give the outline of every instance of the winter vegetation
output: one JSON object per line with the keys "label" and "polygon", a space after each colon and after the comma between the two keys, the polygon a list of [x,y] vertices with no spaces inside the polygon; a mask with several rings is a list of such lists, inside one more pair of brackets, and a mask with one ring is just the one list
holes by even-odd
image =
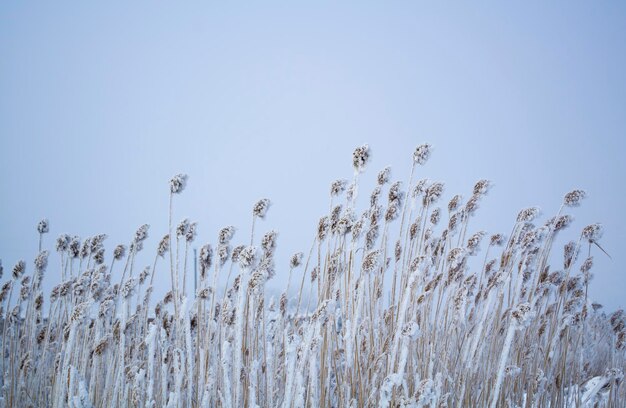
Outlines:
{"label": "winter vegetation", "polygon": [[[62,234],[56,240],[54,251],[47,250],[48,220],[42,220],[37,227],[40,251],[33,264],[20,261],[5,274],[0,291],[2,347],[1,405],[8,407],[370,407],[626,407],[626,391],[621,384],[625,367],[626,316],[622,310],[610,313],[586,296],[592,279],[593,256],[608,256],[600,245],[601,226],[593,223],[579,233],[566,230],[572,218],[568,213],[586,197],[581,189],[567,193],[557,213],[542,221],[537,208],[523,209],[504,235],[496,232],[489,234],[476,229],[480,204],[490,188],[489,180],[478,180],[466,200],[457,194],[444,202],[444,184],[417,177],[431,153],[426,143],[412,152],[409,180],[393,182],[389,167],[377,174],[377,185],[371,194],[356,194],[371,154],[366,144],[353,152],[354,178],[331,183],[329,212],[310,230],[315,239],[289,260],[274,260],[277,232],[259,233],[262,219],[271,217],[270,200],[262,199],[252,206],[252,236],[236,236],[235,227],[225,226],[212,244],[198,245],[197,284],[193,291],[196,222],[172,220],[178,194],[183,194],[188,176],[176,175],[169,181],[169,229],[154,250],[153,265],[144,269],[134,262],[149,232],[148,224],[140,227],[127,245],[117,245],[109,256],[104,249],[105,234],[84,238]],[[274,298],[264,288],[277,271],[288,278],[283,292]],[[161,300],[151,297],[155,277],[169,280],[172,289]],[[59,283],[45,294],[42,285],[43,274],[53,274]],[[572,235],[564,249],[552,247],[557,235]]]}

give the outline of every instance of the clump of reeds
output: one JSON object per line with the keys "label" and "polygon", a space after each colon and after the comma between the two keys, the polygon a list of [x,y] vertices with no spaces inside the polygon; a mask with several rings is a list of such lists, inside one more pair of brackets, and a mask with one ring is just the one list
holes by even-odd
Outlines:
{"label": "clump of reeds", "polygon": [[[102,234],[83,239],[63,234],[55,242],[58,260],[52,262],[42,243],[50,225],[43,219],[37,227],[40,251],[32,268],[20,260],[0,288],[2,347],[0,405],[5,406],[101,407],[124,406],[147,407],[355,407],[359,406],[456,407],[497,407],[626,406],[626,392],[622,385],[626,345],[626,316],[622,310],[608,314],[588,297],[594,249],[600,249],[601,225],[592,223],[565,245],[562,262],[553,257],[555,239],[572,222],[565,210],[579,205],[586,195],[581,189],[568,193],[556,214],[540,223],[537,207],[521,210],[509,236],[476,230],[473,219],[491,185],[488,180],[478,180],[464,203],[460,194],[443,203],[444,183],[429,181],[420,174],[432,151],[426,143],[413,151],[410,174],[405,183],[393,181],[389,167],[376,174],[376,186],[362,209],[355,193],[371,159],[367,144],[353,151],[354,180],[337,180],[331,184],[329,213],[319,219],[309,253],[296,253],[288,260],[274,260],[278,236],[275,231],[256,236],[257,222],[268,216],[271,202],[264,198],[252,206],[252,236],[237,244],[233,225],[221,229],[214,244],[202,244],[198,255],[199,275],[193,293],[188,292],[197,224],[185,219],[174,227],[174,196],[183,193],[188,176],[181,174],[170,179],[169,228],[157,246],[151,267],[138,268],[134,262],[148,235],[149,225],[142,225],[127,245],[116,245],[108,262]],[[268,297],[264,286],[279,270],[288,275],[285,290],[278,298]],[[162,299],[151,299],[154,276],[169,271],[170,289]],[[62,280],[45,295],[41,284],[47,270]]]}

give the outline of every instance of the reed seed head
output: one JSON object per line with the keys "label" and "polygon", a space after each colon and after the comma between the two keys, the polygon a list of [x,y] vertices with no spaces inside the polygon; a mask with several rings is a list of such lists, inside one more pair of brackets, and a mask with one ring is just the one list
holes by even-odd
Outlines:
{"label": "reed seed head", "polygon": [[269,256],[273,254],[276,248],[276,242],[278,234],[276,231],[273,230],[266,233],[263,237],[261,241],[261,247],[265,254]]}
{"label": "reed seed head", "polygon": [[49,252],[46,250],[39,252],[34,262],[36,271],[41,272],[45,270],[48,264],[48,258]]}
{"label": "reed seed head", "polygon": [[234,263],[238,262],[240,254],[245,248],[245,245],[239,245],[234,248],[231,255],[231,259],[233,263]]}
{"label": "reed seed head", "polygon": [[369,273],[374,271],[375,268],[379,266],[381,250],[374,250],[365,256],[365,257],[362,264],[362,268],[365,273]]}
{"label": "reed seed head", "polygon": [[370,159],[370,150],[368,145],[366,144],[356,148],[353,153],[353,167],[356,173],[361,173],[364,169]]}
{"label": "reed seed head", "polygon": [[253,214],[256,218],[257,217],[264,219],[266,215],[269,208],[271,204],[270,200],[266,198],[258,200],[255,205],[253,207]]}
{"label": "reed seed head", "polygon": [[340,179],[336,180],[331,183],[330,194],[332,196],[339,196],[346,188],[348,184],[348,181],[344,179]]}
{"label": "reed seed head", "polygon": [[63,252],[67,250],[70,242],[70,236],[66,234],[62,234],[57,237],[56,244],[56,248],[57,252]]}
{"label": "reed seed head", "polygon": [[327,235],[328,231],[330,227],[330,221],[328,216],[325,216],[321,217],[318,223],[317,238],[319,242],[323,242],[325,239]]}
{"label": "reed seed head", "polygon": [[136,242],[141,242],[145,240],[147,238],[148,234],[149,225],[148,224],[144,224],[139,227],[135,233],[134,240]]}
{"label": "reed seed head", "polygon": [[530,207],[520,211],[517,217],[517,222],[531,222],[539,215],[540,211],[538,207]]}
{"label": "reed seed head", "polygon": [[476,182],[476,183],[473,190],[473,194],[476,195],[481,196],[486,194],[491,187],[491,183],[489,180],[483,179]]}
{"label": "reed seed head", "polygon": [[167,252],[169,250],[170,242],[170,238],[169,234],[165,234],[159,243],[157,250],[157,252],[160,257],[164,257],[164,256]]}
{"label": "reed seed head", "polygon": [[120,244],[115,247],[113,254],[115,260],[120,260],[124,257],[126,252],[126,248],[125,246]]}
{"label": "reed seed head", "polygon": [[586,197],[586,193],[584,190],[576,189],[571,191],[564,196],[564,200],[563,204],[568,207],[578,207],[583,199]]}
{"label": "reed seed head", "polygon": [[432,225],[436,225],[439,223],[441,216],[441,209],[439,208],[435,208],[431,214],[430,217],[430,221]]}
{"label": "reed seed head", "polygon": [[381,170],[378,174],[377,179],[377,183],[380,187],[381,186],[389,182],[391,175],[391,168],[392,167],[388,166]]}
{"label": "reed seed head", "polygon": [[49,224],[48,220],[44,218],[45,219],[40,220],[37,226],[37,230],[39,234],[44,234],[49,232]]}
{"label": "reed seed head", "polygon": [[434,203],[440,198],[443,193],[444,186],[443,183],[435,182],[428,187],[425,191],[425,194],[423,200],[423,205],[426,206]]}
{"label": "reed seed head", "polygon": [[420,165],[424,165],[429,158],[431,153],[431,145],[427,144],[423,144],[419,146],[418,146],[415,151],[413,155],[413,159],[416,164]]}
{"label": "reed seed head", "polygon": [[195,239],[197,231],[197,222],[193,222],[191,223],[190,223],[185,233],[185,239],[187,243],[192,243]]}
{"label": "reed seed head", "polygon": [[598,223],[592,224],[585,227],[582,232],[582,236],[590,243],[596,242],[602,237],[603,231],[602,225]]}
{"label": "reed seed head", "polygon": [[490,237],[490,245],[493,246],[502,246],[504,243],[506,239],[506,237],[502,234],[498,233],[493,235]]}
{"label": "reed seed head", "polygon": [[185,189],[188,177],[186,174],[180,174],[175,175],[171,178],[169,183],[170,187],[170,190],[171,194],[179,194]]}
{"label": "reed seed head", "polygon": [[234,226],[226,226],[219,231],[218,236],[218,240],[219,244],[228,244],[233,237],[235,233],[236,230]]}
{"label": "reed seed head", "polygon": [[179,222],[179,223],[177,227],[176,228],[176,237],[180,237],[185,235],[189,227],[189,222],[186,218]]}
{"label": "reed seed head", "polygon": [[238,261],[241,268],[247,268],[251,267],[254,263],[256,259],[256,254],[257,248],[254,246],[247,246],[241,250],[238,256]]}
{"label": "reed seed head", "polygon": [[570,225],[574,218],[569,215],[564,215],[557,217],[554,221],[554,232],[562,230],[566,228]]}
{"label": "reed seed head", "polygon": [[301,265],[303,260],[304,255],[302,252],[298,252],[294,254],[293,254],[290,260],[290,266],[291,268],[295,268]]}
{"label": "reed seed head", "polygon": [[458,195],[455,195],[449,202],[448,207],[448,211],[451,213],[457,210],[460,205],[462,201],[462,196]]}
{"label": "reed seed head", "polygon": [[25,270],[26,265],[24,261],[20,259],[13,268],[12,272],[12,276],[14,280],[16,280],[20,279],[23,274]]}

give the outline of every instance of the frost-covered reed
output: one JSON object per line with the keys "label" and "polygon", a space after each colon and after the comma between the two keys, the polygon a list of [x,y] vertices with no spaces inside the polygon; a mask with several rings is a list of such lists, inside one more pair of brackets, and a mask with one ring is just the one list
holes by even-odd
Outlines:
{"label": "frost-covered reed", "polygon": [[[563,212],[579,205],[586,195],[581,189],[568,192],[554,216],[540,222],[537,208],[522,209],[508,238],[496,232],[490,235],[477,229],[475,215],[491,184],[486,179],[477,182],[465,203],[459,194],[443,203],[444,184],[419,178],[432,150],[426,143],[413,152],[407,184],[392,180],[389,167],[377,174],[375,190],[360,201],[356,195],[371,159],[368,145],[358,147],[353,153],[354,178],[350,181],[341,179],[331,183],[329,211],[310,232],[315,235],[309,251],[295,254],[288,260],[274,260],[278,236],[273,230],[257,236],[261,219],[271,218],[270,201],[264,198],[252,206],[251,237],[237,237],[233,226],[222,228],[214,244],[208,243],[199,248],[197,292],[188,293],[196,224],[185,220],[174,226],[175,196],[183,193],[188,178],[181,173],[170,180],[169,228],[157,246],[151,268],[137,269],[135,259],[144,246],[149,228],[143,224],[128,244],[115,246],[111,259],[106,261],[103,234],[85,239],[62,234],[56,241],[57,260],[43,249],[49,221],[43,219],[37,227],[40,252],[31,268],[22,260],[15,265],[0,287],[1,345],[1,406],[45,407],[331,407],[398,406],[415,407],[626,407],[626,392],[622,384],[626,343],[626,315],[620,310],[609,314],[588,298],[593,255],[606,256],[599,242],[602,227],[592,223],[579,234],[565,231],[572,218]],[[277,299],[266,294],[266,284],[278,270],[289,278]],[[169,276],[170,289],[163,299],[151,299],[154,276]],[[51,273],[61,281],[45,295],[41,286],[44,273]],[[553,248],[557,235],[569,234],[573,238],[565,245],[562,259]]]}

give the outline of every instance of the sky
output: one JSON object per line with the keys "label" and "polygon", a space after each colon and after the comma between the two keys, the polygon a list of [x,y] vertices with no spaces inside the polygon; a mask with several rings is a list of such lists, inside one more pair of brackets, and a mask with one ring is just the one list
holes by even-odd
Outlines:
{"label": "sky", "polygon": [[[600,221],[605,227],[601,244],[612,260],[596,249],[590,296],[610,310],[626,306],[626,276],[622,246],[626,241],[626,197],[624,190],[626,134],[626,5],[622,2],[491,2],[451,4],[411,2],[268,2],[236,5],[201,2],[1,2],[0,9],[0,254],[6,277],[17,260],[25,258],[30,269],[38,246],[37,223],[43,217],[50,219],[50,231],[43,243],[51,249],[59,233],[86,236],[108,233],[107,248],[130,241],[139,224],[151,224],[144,264],[149,265],[159,240],[168,230],[168,179],[181,171],[189,175],[188,187],[174,202],[174,221],[187,217],[199,223],[197,245],[216,241],[217,230],[226,225],[236,225],[235,245],[249,241],[252,204],[263,196],[273,203],[266,220],[257,223],[257,231],[278,230],[277,275],[267,286],[284,288],[291,253],[309,250],[318,220],[328,209],[328,190],[332,180],[352,177],[351,154],[355,147],[367,142],[373,152],[360,195],[365,199],[379,169],[391,164],[394,179],[407,180],[414,148],[425,141],[435,148],[429,162],[417,176],[445,182],[447,199],[458,193],[468,198],[475,180],[487,177],[494,185],[469,230],[509,233],[520,208],[537,205],[546,219],[557,212],[565,192],[582,187],[589,194],[582,206],[571,210],[576,222],[558,239],[553,270],[560,269],[560,248],[586,225]],[[50,285],[58,281],[52,256],[45,281]],[[167,273],[157,280],[156,296],[170,287]]]}

